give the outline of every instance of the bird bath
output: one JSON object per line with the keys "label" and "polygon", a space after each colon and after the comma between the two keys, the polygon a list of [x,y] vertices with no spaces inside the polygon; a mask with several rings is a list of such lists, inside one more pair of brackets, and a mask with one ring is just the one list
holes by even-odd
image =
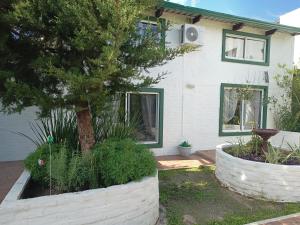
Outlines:
{"label": "bird bath", "polygon": [[280,131],[276,129],[253,129],[253,132],[262,138],[263,142],[261,148],[261,149],[264,153],[267,152],[268,152],[268,139],[273,136],[277,134]]}

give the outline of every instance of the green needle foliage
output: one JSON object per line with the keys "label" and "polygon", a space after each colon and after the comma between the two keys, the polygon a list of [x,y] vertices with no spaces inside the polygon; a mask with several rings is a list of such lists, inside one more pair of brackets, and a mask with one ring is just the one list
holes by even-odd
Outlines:
{"label": "green needle foliage", "polygon": [[[157,35],[149,28],[143,37],[137,31],[137,23],[145,17],[145,12],[153,12],[159,2],[155,0],[142,1],[138,0],[83,0],[79,1],[69,0],[18,0],[0,2],[0,23],[1,27],[0,50],[0,98],[2,110],[6,112],[21,112],[26,106],[37,105],[41,110],[41,115],[46,115],[53,109],[59,107],[75,110],[79,127],[80,137],[87,137],[94,136],[91,119],[87,117],[79,120],[88,114],[81,116],[78,113],[92,109],[100,111],[107,96],[113,95],[117,92],[133,90],[159,82],[167,71],[154,75],[148,73],[151,68],[161,65],[192,49],[187,47],[167,48],[157,42]],[[160,24],[158,33],[162,33],[168,28],[164,24]],[[95,141],[91,137],[88,144],[92,145]]]}

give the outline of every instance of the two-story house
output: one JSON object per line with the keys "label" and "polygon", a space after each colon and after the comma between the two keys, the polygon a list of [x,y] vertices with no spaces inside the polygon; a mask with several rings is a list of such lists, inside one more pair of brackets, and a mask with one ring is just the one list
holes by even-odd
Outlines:
{"label": "two-story house", "polygon": [[[182,44],[195,43],[199,45],[197,50],[177,58],[163,66],[153,70],[153,75],[168,70],[168,75],[158,84],[139,93],[140,98],[135,94],[127,94],[127,107],[128,115],[137,111],[143,114],[142,125],[138,136],[140,141],[149,144],[156,155],[164,155],[177,154],[176,146],[186,139],[191,143],[194,151],[210,149],[214,149],[216,145],[229,141],[235,141],[237,137],[250,135],[253,127],[274,128],[272,113],[266,103],[269,97],[278,94],[276,88],[274,77],[278,72],[278,64],[285,64],[289,67],[293,67],[294,41],[295,35],[300,34],[300,28],[293,27],[220,13],[202,9],[190,7],[168,2],[164,2],[161,6],[156,9],[148,19],[148,22],[155,26],[157,19],[153,19],[151,16],[160,17],[160,22],[170,24],[169,30],[163,36],[166,47],[175,47]],[[248,97],[241,97],[241,95],[248,95]]]}
{"label": "two-story house", "polygon": [[[212,149],[218,144],[228,141],[234,141],[236,137],[249,136],[253,127],[273,128],[273,115],[266,103],[268,97],[277,94],[276,85],[273,78],[278,70],[278,64],[285,64],[289,67],[293,67],[294,43],[295,35],[300,34],[300,28],[246,18],[167,2],[163,2],[157,9],[153,10],[145,20],[141,21],[140,28],[144,27],[150,23],[152,28],[156,29],[157,23],[166,23],[170,24],[169,30],[162,36],[165,47],[174,47],[184,44],[194,44],[199,45],[197,50],[177,58],[163,66],[152,70],[153,76],[160,72],[168,72],[167,76],[159,84],[142,90],[138,93],[127,93],[125,102],[128,120],[134,113],[138,112],[142,115],[139,122],[138,139],[149,146],[156,155],[166,155],[177,154],[177,145],[186,140],[192,144],[194,151]],[[21,115],[0,116],[0,140],[1,144],[0,155],[0,160],[22,159],[27,152],[19,153],[17,146],[31,147],[28,141],[4,132],[2,128],[13,130],[17,128],[29,133],[27,121],[33,119],[30,109]],[[18,141],[18,145],[13,144]]]}

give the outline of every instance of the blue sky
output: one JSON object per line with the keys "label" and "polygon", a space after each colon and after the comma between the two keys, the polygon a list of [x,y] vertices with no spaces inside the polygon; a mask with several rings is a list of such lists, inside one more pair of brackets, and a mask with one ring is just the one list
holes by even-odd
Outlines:
{"label": "blue sky", "polygon": [[274,22],[278,20],[279,16],[300,7],[300,0],[169,0],[172,2],[195,7],[226,13],[256,19]]}

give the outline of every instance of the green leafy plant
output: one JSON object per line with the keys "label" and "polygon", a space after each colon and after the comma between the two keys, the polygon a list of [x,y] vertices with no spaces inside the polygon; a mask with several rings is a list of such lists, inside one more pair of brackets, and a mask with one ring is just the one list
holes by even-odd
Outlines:
{"label": "green leafy plant", "polygon": [[[47,138],[51,135],[54,139],[54,143],[59,144],[63,144],[67,146],[67,148],[77,153],[80,149],[77,124],[75,113],[61,109],[52,110],[49,116],[39,119],[29,124],[34,136],[32,137],[26,134],[19,132],[16,133],[25,137],[31,141],[37,146],[40,146],[47,143]],[[93,125],[95,133],[95,139],[97,143],[101,143],[104,140],[110,138],[117,138],[121,139],[130,138],[134,139],[134,137],[136,126],[136,121],[133,117],[130,122],[125,122],[123,118],[119,118],[118,112],[110,106],[106,107],[104,112],[99,113],[98,115],[93,116]]]}
{"label": "green leafy plant", "polygon": [[[49,181],[49,175],[48,168],[50,156],[50,153],[48,144],[44,144],[40,146],[35,150],[35,151],[30,154],[29,155],[24,161],[25,168],[29,170],[31,173],[31,178],[35,181],[39,182],[43,185],[48,185]],[[60,152],[61,148],[63,148],[63,145],[57,144],[52,144],[51,149],[52,147],[52,153],[54,154]],[[43,162],[41,163],[38,162]]]}
{"label": "green leafy plant", "polygon": [[282,130],[294,131],[296,132],[300,131],[300,70],[296,69],[290,69],[285,65],[279,65],[279,73],[275,76],[275,80],[278,88],[277,95],[271,96],[269,99],[274,116],[274,119],[276,127]]}
{"label": "green leafy plant", "polygon": [[[153,155],[145,145],[138,144],[134,141],[130,139],[109,139],[100,144],[96,144],[92,151],[82,154],[81,152],[75,153],[62,144],[52,144],[52,159],[51,174],[52,188],[59,192],[63,192],[78,191],[93,188],[105,187],[118,184],[123,184],[131,181],[138,180],[146,176],[154,175],[156,170],[156,162]],[[31,173],[32,179],[46,186],[50,184],[49,145],[43,145],[34,152],[30,154],[25,161],[25,166]],[[38,162],[39,158],[45,160],[45,165],[40,166]]]}
{"label": "green leafy plant", "polygon": [[99,168],[101,176],[104,186],[109,186],[119,184],[123,184],[135,180],[139,180],[145,176],[154,175],[156,168],[156,162],[152,154],[145,145],[139,144],[130,139],[116,140],[118,139],[108,139],[101,144],[94,147],[93,152],[99,160]]}
{"label": "green leafy plant", "polygon": [[226,152],[236,157],[243,157],[250,153],[251,152],[251,148],[248,146],[246,144],[244,140],[245,139],[240,138],[239,137],[235,143],[229,142],[232,146],[225,149]]}
{"label": "green leafy plant", "polygon": [[268,151],[263,154],[265,154],[266,162],[274,164],[279,164],[284,161],[284,159],[285,157],[280,149],[272,146],[271,144],[268,148]]}
{"label": "green leafy plant", "polygon": [[78,132],[76,118],[75,113],[60,108],[58,109],[52,110],[49,116],[42,118],[30,123],[29,125],[34,135],[34,137],[25,134],[20,132],[18,134],[25,137],[33,142],[36,146],[40,146],[46,143],[49,136],[52,136],[54,140],[54,143],[61,144],[65,144],[69,149],[78,150],[80,146],[79,147]]}
{"label": "green leafy plant", "polygon": [[189,141],[184,141],[178,146],[183,147],[192,147],[190,143],[187,142]]}

